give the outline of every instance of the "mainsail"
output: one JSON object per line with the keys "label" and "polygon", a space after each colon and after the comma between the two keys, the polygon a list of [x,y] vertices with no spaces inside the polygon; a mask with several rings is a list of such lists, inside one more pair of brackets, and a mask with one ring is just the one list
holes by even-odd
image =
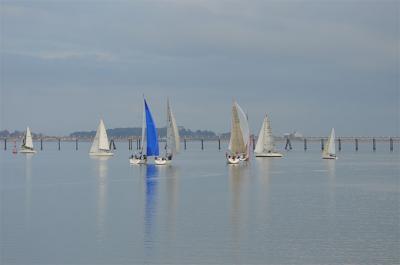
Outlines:
{"label": "mainsail", "polygon": [[332,130],[327,142],[324,148],[324,152],[323,150],[324,155],[336,155],[335,140],[335,132],[333,127]]}
{"label": "mainsail", "polygon": [[149,108],[147,104],[146,100],[144,100],[145,107],[146,125],[146,142],[147,146],[146,151],[147,156],[158,156],[159,154],[158,138],[157,129],[154,121]]}
{"label": "mainsail", "polygon": [[25,137],[23,139],[22,147],[30,149],[33,149],[33,145],[32,136],[30,130],[30,129],[28,126],[26,130]]}
{"label": "mainsail", "polygon": [[229,148],[229,151],[235,154],[243,154],[247,152],[246,148],[243,135],[242,129],[240,125],[240,121],[238,113],[237,105],[236,101],[232,107],[231,135],[228,150]]}
{"label": "mainsail", "polygon": [[172,154],[174,155],[178,153],[180,149],[180,140],[179,133],[175,118],[170,107],[169,100],[167,100],[167,142],[166,151],[168,154]]}
{"label": "mainsail", "polygon": [[271,129],[270,122],[268,115],[266,115],[259,133],[258,140],[255,149],[255,153],[265,153],[272,152],[274,151],[274,147],[272,131]]}
{"label": "mainsail", "polygon": [[108,151],[110,150],[108,140],[107,134],[103,120],[101,118],[99,125],[97,129],[96,134],[91,147],[90,152],[91,153],[95,153],[103,151]]}
{"label": "mainsail", "polygon": [[237,102],[233,103],[236,105],[238,111],[238,115],[242,132],[244,143],[247,149],[249,147],[250,139],[250,133],[248,121],[248,117],[247,116],[243,110],[238,104]]}

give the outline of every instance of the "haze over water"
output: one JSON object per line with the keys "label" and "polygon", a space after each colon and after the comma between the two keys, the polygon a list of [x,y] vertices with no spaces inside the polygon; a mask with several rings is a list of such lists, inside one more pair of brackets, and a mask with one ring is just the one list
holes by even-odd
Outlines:
{"label": "haze over water", "polygon": [[169,263],[228,264],[237,263],[260,264],[399,264],[399,160],[398,143],[391,154],[385,144],[378,144],[376,152],[372,152],[370,144],[361,144],[358,152],[353,151],[353,146],[344,145],[337,161],[325,161],[320,158],[319,144],[310,144],[308,152],[304,152],[299,144],[282,159],[252,159],[248,165],[226,165],[224,151],[218,151],[215,143],[205,142],[205,150],[201,151],[198,143],[188,143],[188,150],[182,152],[171,166],[129,166],[127,143],[118,143],[115,156],[107,160],[90,158],[88,154],[89,143],[80,143],[78,152],[74,150],[76,143],[62,143],[62,151],[57,151],[57,143],[45,143],[44,150],[33,156],[12,155],[11,150],[0,152],[1,229],[0,264],[162,264]]}

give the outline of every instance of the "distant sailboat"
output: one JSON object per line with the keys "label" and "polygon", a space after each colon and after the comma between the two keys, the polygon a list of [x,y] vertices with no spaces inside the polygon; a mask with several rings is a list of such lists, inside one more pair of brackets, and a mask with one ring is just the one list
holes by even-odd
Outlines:
{"label": "distant sailboat", "polygon": [[139,154],[134,155],[133,154],[129,160],[131,164],[143,164],[147,163],[147,158],[153,156],[157,159],[159,155],[159,151],[158,138],[157,129],[149,108],[145,99],[144,100],[143,118],[142,131],[142,142]]}
{"label": "distant sailboat", "polygon": [[246,148],[246,152],[242,155],[239,158],[240,161],[246,161],[249,159],[250,155],[250,131],[248,121],[248,116],[239,105],[235,102],[237,110],[238,110],[238,115],[239,119],[240,127],[242,131],[243,140]]}
{"label": "distant sailboat", "polygon": [[331,133],[326,144],[325,144],[322,156],[323,159],[337,159],[336,155],[335,140],[335,133],[334,128],[332,128]]}
{"label": "distant sailboat", "polygon": [[175,118],[174,116],[168,100],[167,101],[167,117],[166,136],[165,157],[159,157],[154,161],[158,165],[163,165],[172,160],[172,159],[180,150],[180,138],[178,129]]}
{"label": "distant sailboat", "polygon": [[32,136],[29,127],[27,127],[26,132],[24,136],[20,151],[20,153],[27,153],[33,154],[37,152],[34,149],[33,145]]}
{"label": "distant sailboat", "polygon": [[258,136],[258,140],[254,150],[256,158],[257,157],[282,157],[282,154],[275,151],[274,147],[274,143],[270,122],[268,115],[266,115],[263,122],[261,129]]}
{"label": "distant sailboat", "polygon": [[228,151],[226,155],[227,161],[230,164],[238,164],[242,157],[246,157],[247,152],[247,148],[243,131],[241,125],[241,121],[239,115],[240,108],[238,104],[234,101],[232,108],[231,132],[230,140],[228,148]]}
{"label": "distant sailboat", "polygon": [[99,156],[111,156],[114,154],[110,151],[110,147],[109,143],[105,126],[103,120],[101,119],[94,139],[89,153],[90,155]]}

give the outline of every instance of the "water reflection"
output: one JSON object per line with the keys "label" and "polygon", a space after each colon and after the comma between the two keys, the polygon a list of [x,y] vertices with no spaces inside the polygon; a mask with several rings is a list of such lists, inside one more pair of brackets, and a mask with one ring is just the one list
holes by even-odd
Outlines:
{"label": "water reflection", "polygon": [[[230,187],[231,201],[231,208],[230,212],[232,228],[233,244],[235,249],[236,249],[235,253],[241,253],[241,234],[246,232],[245,230],[247,222],[246,222],[248,206],[243,204],[247,201],[248,197],[247,190],[247,186],[250,176],[249,166],[244,164],[243,165],[239,164],[240,165],[228,165],[229,183]],[[240,263],[242,261],[238,260],[236,261]]]}
{"label": "water reflection", "polygon": [[256,166],[256,174],[258,182],[258,186],[259,192],[258,190],[259,201],[262,201],[266,212],[268,210],[269,202],[269,183],[271,178],[271,174],[273,167],[274,163],[276,163],[275,159],[265,158],[263,158],[259,157],[254,160],[254,162]]}
{"label": "water reflection", "polygon": [[174,241],[176,234],[176,219],[178,202],[179,196],[178,198],[179,184],[179,168],[173,165],[165,167],[166,173],[165,171],[166,177],[166,186],[167,208],[167,224],[169,228],[168,230],[170,239]]}
{"label": "water reflection", "polygon": [[145,170],[145,203],[144,226],[145,224],[144,233],[145,233],[144,238],[144,244],[146,249],[151,249],[152,244],[153,240],[153,227],[155,224],[156,213],[157,201],[157,197],[156,199],[157,194],[158,176],[159,176],[158,167],[153,164],[147,164]]}
{"label": "water reflection", "polygon": [[324,165],[327,170],[328,176],[328,183],[329,201],[329,205],[331,209],[331,213],[335,214],[334,213],[334,211],[336,204],[335,196],[336,182],[336,162],[337,161],[333,160],[324,159]]}
{"label": "water reflection", "polygon": [[31,221],[31,213],[32,193],[32,166],[31,162],[33,155],[34,154],[25,154],[25,205],[25,223],[27,227],[28,228],[29,228]]}
{"label": "water reflection", "polygon": [[96,218],[97,238],[98,242],[103,242],[106,237],[106,225],[107,219],[106,221],[107,211],[107,201],[108,179],[108,159],[111,157],[92,157],[95,165],[95,169],[97,178],[97,201]]}

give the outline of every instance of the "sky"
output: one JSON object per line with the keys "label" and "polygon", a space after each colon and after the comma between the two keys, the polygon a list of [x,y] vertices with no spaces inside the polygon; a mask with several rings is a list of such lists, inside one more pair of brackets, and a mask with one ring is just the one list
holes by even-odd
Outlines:
{"label": "sky", "polygon": [[179,125],[192,129],[208,129],[220,133],[230,131],[230,116],[232,101],[236,100],[248,114],[251,130],[257,134],[265,114],[269,114],[274,135],[297,131],[308,136],[328,135],[333,126],[338,136],[400,136],[400,98],[399,94],[400,52],[400,1],[329,1],[325,0],[309,1],[162,0],[108,1],[75,0],[67,1],[0,1],[0,130],[22,130],[29,125],[32,131],[53,135],[65,135],[78,130],[95,130],[101,117],[108,128],[141,126],[142,94],[146,97],[158,127],[166,125],[166,100],[168,96]]}

